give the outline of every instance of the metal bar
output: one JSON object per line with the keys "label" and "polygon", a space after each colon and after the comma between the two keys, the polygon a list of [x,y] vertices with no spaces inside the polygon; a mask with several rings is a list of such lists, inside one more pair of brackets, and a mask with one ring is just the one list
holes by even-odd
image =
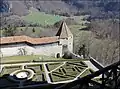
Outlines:
{"label": "metal bar", "polygon": [[101,89],[104,89],[105,85],[105,83],[104,72],[102,75],[102,82]]}

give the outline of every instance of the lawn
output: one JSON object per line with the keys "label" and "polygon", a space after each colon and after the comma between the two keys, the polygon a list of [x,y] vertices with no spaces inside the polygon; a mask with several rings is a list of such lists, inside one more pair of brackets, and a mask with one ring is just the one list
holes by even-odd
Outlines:
{"label": "lawn", "polygon": [[27,56],[28,55],[24,56],[15,56],[5,57],[1,58],[1,63],[10,63],[14,62],[12,63],[21,62],[29,62],[35,60],[33,59],[37,59],[41,56],[37,55],[33,55],[35,56],[31,55]]}
{"label": "lawn", "polygon": [[84,25],[72,25],[68,26],[72,32],[73,31],[76,30],[74,31],[78,30],[79,32],[79,28],[80,29],[88,27]]}
{"label": "lawn", "polygon": [[46,78],[44,74],[35,74],[35,75],[32,79],[32,81],[37,82],[45,82],[46,80]]}
{"label": "lawn", "polygon": [[49,71],[50,71],[60,66],[61,65],[63,64],[61,63],[49,63],[47,64]]}
{"label": "lawn", "polygon": [[7,67],[3,67],[2,71],[0,75],[1,76],[6,75],[4,74],[9,74],[15,71],[16,70],[22,69],[21,68],[21,66],[9,66]]}
{"label": "lawn", "polygon": [[[86,64],[81,63],[83,64],[80,63],[80,61],[78,62],[75,61],[71,63],[67,62],[66,64],[55,70],[50,73],[51,78],[53,82],[64,81],[68,80],[72,80],[73,79],[77,76],[88,67],[84,65]],[[90,72],[84,72],[84,75],[88,75],[86,74]],[[48,65],[48,67],[50,67],[52,66]],[[53,68],[55,69],[56,67],[51,67]]]}
{"label": "lawn", "polygon": [[35,70],[33,71],[37,74],[42,74],[44,72],[43,65],[41,64],[31,64],[33,65],[29,64],[31,65],[27,65],[26,64],[25,69],[30,69]]}
{"label": "lawn", "polygon": [[[84,70],[89,67],[83,62],[85,61],[77,59],[65,59],[67,60],[60,58],[62,59],[60,59],[53,58],[53,62],[54,61],[56,62],[52,63],[46,62],[46,65],[47,63],[49,69],[52,70],[56,68],[57,68],[57,69],[51,72],[47,71],[49,72],[48,74],[50,78],[53,83],[55,82],[66,81],[71,80],[75,78],[80,74],[81,74],[80,77],[82,77],[91,73],[93,73],[89,70],[91,69],[87,69],[85,72]],[[42,63],[37,62],[34,64],[32,64],[28,62],[25,66],[25,64],[17,64],[19,65],[14,64],[9,67],[9,66],[5,64],[1,73],[3,74],[1,75],[8,74],[9,74],[13,72],[22,68],[24,68],[21,66],[24,66],[25,69],[32,69],[34,72],[35,73],[33,77],[30,81],[27,81],[23,83],[25,86],[35,84],[47,84],[46,73],[45,75],[46,71],[44,71],[44,67],[45,68]],[[15,60],[17,59],[15,58],[22,58],[23,61],[23,58],[26,62],[26,58],[28,60],[32,60],[34,58],[38,58],[43,56],[38,55],[33,55],[35,56],[30,55],[32,56],[18,56],[10,57],[6,57],[6,61],[7,59],[12,60],[10,59]],[[66,64],[58,68],[57,67],[61,65],[61,63],[62,65],[65,60],[66,62],[64,63]],[[15,82],[10,80],[11,82],[10,87],[11,86],[12,86],[13,83],[12,82]],[[44,57],[48,58],[49,57],[45,56]],[[10,78],[6,77],[7,78],[9,79]],[[8,79],[4,80],[6,81]],[[51,60],[49,61],[51,62]],[[54,60],[56,60],[58,61],[56,61]],[[62,62],[61,60],[62,60],[63,60]],[[58,59],[59,61],[60,60],[59,62]]]}
{"label": "lawn", "polygon": [[51,77],[53,82],[57,82],[70,80],[74,79],[74,77],[67,76],[54,73],[50,73]]}
{"label": "lawn", "polygon": [[57,62],[70,61],[85,61],[89,59],[71,59],[57,58],[51,57],[43,55],[25,55],[23,56],[14,56],[4,57],[0,59],[2,64],[3,62],[5,64],[6,63],[10,63],[8,64],[13,63],[22,63],[29,62],[27,63],[32,62]]}
{"label": "lawn", "polygon": [[[32,34],[39,35],[40,33],[44,28],[40,27],[17,27],[17,31],[20,32],[24,32],[30,34],[28,33]],[[34,33],[33,31],[34,28]]]}
{"label": "lawn", "polygon": [[[15,35],[24,35],[22,34],[27,35],[36,37],[40,37],[39,36],[41,33],[41,31],[46,30],[48,30],[46,28],[38,27],[17,27],[16,32],[15,30]],[[1,31],[0,29],[0,37],[3,37],[4,35],[4,30],[6,29],[2,29]],[[34,28],[34,33],[33,31]]]}
{"label": "lawn", "polygon": [[85,70],[80,76],[80,78],[81,78],[90,74],[94,72],[93,70],[89,68],[90,69]]}
{"label": "lawn", "polygon": [[23,35],[22,34],[33,37],[39,37],[40,35],[40,33],[41,35],[43,30],[48,30],[46,28],[38,27],[17,27],[16,35],[17,34]]}
{"label": "lawn", "polygon": [[21,17],[25,20],[25,21],[34,23],[38,23],[42,25],[42,26],[51,25],[52,25],[57,22],[63,19],[63,16],[55,15],[47,14],[43,12],[35,12],[31,11],[31,13],[26,16]]}

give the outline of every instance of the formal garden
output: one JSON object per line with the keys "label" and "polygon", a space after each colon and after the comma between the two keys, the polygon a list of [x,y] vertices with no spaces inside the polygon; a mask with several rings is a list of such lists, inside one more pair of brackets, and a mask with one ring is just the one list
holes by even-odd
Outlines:
{"label": "formal garden", "polygon": [[[79,78],[83,77],[94,72],[95,71],[88,67],[88,65],[83,61],[87,61],[85,60],[76,59],[74,60],[66,59],[68,60],[58,61],[40,61],[36,62],[32,61],[27,63],[28,62],[18,63],[12,63],[14,64],[6,63],[8,64],[3,63],[2,66],[1,74],[0,79],[0,88],[7,87],[20,87],[29,85],[33,85],[38,84],[38,85],[47,84],[55,84],[68,82],[76,80],[78,78]],[[38,57],[39,56],[35,56],[34,58]],[[95,81],[98,80],[97,78]],[[4,81],[6,82],[3,82]]]}
{"label": "formal garden", "polygon": [[[88,67],[84,62],[78,62],[74,61],[76,62],[67,62],[57,69],[51,72],[50,75],[52,82],[57,82],[64,81],[68,80],[66,81],[71,80],[72,80],[77,77],[80,73]],[[50,68],[52,67],[50,66],[49,66]]]}

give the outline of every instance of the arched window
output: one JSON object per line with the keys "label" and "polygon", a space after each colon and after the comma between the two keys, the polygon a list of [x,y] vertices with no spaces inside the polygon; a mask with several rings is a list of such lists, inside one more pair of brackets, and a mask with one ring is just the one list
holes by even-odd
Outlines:
{"label": "arched window", "polygon": [[60,58],[60,53],[57,53],[56,57],[59,58]]}

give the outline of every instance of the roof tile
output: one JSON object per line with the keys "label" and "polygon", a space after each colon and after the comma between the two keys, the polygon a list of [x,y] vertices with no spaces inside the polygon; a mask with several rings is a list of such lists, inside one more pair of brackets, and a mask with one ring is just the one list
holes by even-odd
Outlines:
{"label": "roof tile", "polygon": [[58,41],[58,37],[54,36],[56,37],[49,37],[37,38],[33,38],[26,36],[22,35],[24,36],[17,36],[5,37],[1,37],[0,40],[0,44],[5,44],[14,43],[19,42],[17,43],[22,42],[27,42],[33,44],[45,44],[49,43],[56,42]]}

